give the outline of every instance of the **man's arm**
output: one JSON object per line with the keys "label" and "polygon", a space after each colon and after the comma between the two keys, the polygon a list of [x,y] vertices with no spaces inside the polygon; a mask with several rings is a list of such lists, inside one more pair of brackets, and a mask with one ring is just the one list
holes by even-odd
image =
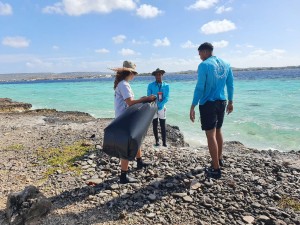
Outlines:
{"label": "man's arm", "polygon": [[203,95],[206,81],[206,75],[207,71],[206,70],[206,66],[202,63],[201,63],[198,68],[198,80],[195,88],[194,93],[192,104],[190,110],[190,119],[193,123],[195,119],[195,113],[194,109],[197,104],[198,106],[198,104],[200,100]]}
{"label": "man's arm", "polygon": [[148,86],[147,91],[147,96],[150,96],[152,93],[151,86],[151,82]]}
{"label": "man's arm", "polygon": [[228,99],[228,103],[226,111],[229,115],[233,110],[233,102],[234,86],[233,81],[234,79],[232,70],[230,67],[229,72],[229,73],[227,77],[226,83]]}
{"label": "man's arm", "polygon": [[169,98],[169,85],[166,85],[165,90],[166,90],[164,94],[163,99],[161,102],[158,102],[158,106],[163,106],[168,102]]}

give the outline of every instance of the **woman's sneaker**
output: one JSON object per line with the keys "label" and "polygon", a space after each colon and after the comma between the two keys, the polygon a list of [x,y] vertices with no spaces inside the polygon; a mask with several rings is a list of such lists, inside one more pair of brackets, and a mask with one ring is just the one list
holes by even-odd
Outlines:
{"label": "woman's sneaker", "polygon": [[209,168],[205,168],[205,175],[207,178],[220,179],[221,177],[221,170],[219,169],[215,169],[211,167]]}
{"label": "woman's sneaker", "polygon": [[129,174],[122,175],[124,174],[121,174],[120,179],[120,184],[135,183],[139,182],[138,181],[138,180],[129,176],[127,175]]}
{"label": "woman's sneaker", "polygon": [[140,170],[147,167],[151,165],[151,163],[147,163],[142,160],[137,160],[137,170]]}
{"label": "woman's sneaker", "polygon": [[[224,163],[225,164],[223,159],[220,159],[219,161],[219,165],[220,167],[224,167]],[[213,166],[213,162],[211,160],[211,166]]]}
{"label": "woman's sneaker", "polygon": [[225,164],[223,159],[219,159],[219,163],[220,167],[224,167],[224,163]]}

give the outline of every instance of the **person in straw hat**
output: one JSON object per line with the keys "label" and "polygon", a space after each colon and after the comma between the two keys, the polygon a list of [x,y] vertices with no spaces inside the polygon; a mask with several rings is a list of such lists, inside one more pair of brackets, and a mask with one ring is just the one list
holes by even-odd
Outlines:
{"label": "person in straw hat", "polygon": [[158,121],[159,119],[161,129],[162,141],[164,147],[167,147],[166,138],[166,108],[165,104],[168,102],[169,96],[169,85],[165,82],[163,82],[162,78],[165,72],[165,71],[158,68],[156,70],[152,72],[152,75],[155,76],[156,81],[153,82],[148,85],[147,93],[148,97],[149,95],[153,95],[157,96],[156,101],[158,109],[157,113],[154,116],[153,123],[152,121],[153,127],[153,131],[155,138],[155,146],[159,146],[158,127]]}
{"label": "person in straw hat", "polygon": [[[134,76],[138,74],[136,71],[136,65],[129,61],[123,61],[123,67],[110,69],[116,72],[114,84],[115,96],[114,101],[115,117],[117,118],[125,112],[126,108],[135,104],[146,102],[150,102],[154,101],[156,97],[154,95],[146,97],[141,98],[136,100],[134,98],[134,94],[129,83],[134,77]],[[127,160],[121,159],[121,169],[120,182],[121,184],[132,183],[137,182],[137,180],[133,178],[128,176],[128,169],[129,161]],[[137,163],[137,169],[141,169],[148,166],[148,163],[143,162],[141,148],[137,153],[136,157]]]}

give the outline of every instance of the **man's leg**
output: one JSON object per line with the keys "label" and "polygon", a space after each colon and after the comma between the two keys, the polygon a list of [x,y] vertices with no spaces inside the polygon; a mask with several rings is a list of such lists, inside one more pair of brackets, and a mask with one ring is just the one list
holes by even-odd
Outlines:
{"label": "man's leg", "polygon": [[209,151],[212,159],[212,165],[215,170],[219,169],[219,164],[218,149],[218,145],[216,137],[216,128],[215,128],[211,130],[207,130],[206,133],[208,144]]}
{"label": "man's leg", "polygon": [[156,141],[155,145],[158,146],[159,144],[158,129],[158,118],[155,118],[155,120],[154,118],[152,122],[153,126],[153,133],[155,137],[155,143]]}
{"label": "man's leg", "polygon": [[164,119],[160,119],[161,132],[163,144],[163,146],[167,147],[166,140],[166,124],[165,126],[166,120]]}
{"label": "man's leg", "polygon": [[217,120],[216,106],[216,102],[209,101],[202,105],[199,106],[201,119],[202,130],[205,130],[207,138],[208,146],[209,150],[212,160],[212,166],[207,170],[206,171],[206,176],[212,178],[218,179],[221,178],[221,172],[219,163],[218,148],[218,144],[216,136],[216,130],[218,119]]}
{"label": "man's leg", "polygon": [[216,137],[218,148],[218,159],[221,160],[222,158],[223,142],[223,138],[221,130],[221,127],[220,129],[216,129]]}

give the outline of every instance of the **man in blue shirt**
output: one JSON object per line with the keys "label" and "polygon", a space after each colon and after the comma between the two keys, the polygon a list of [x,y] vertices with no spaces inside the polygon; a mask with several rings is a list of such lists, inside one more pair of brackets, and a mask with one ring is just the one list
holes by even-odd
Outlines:
{"label": "man in blue shirt", "polygon": [[152,71],[152,75],[155,76],[156,81],[149,84],[148,87],[147,92],[147,96],[154,95],[156,96],[156,101],[158,109],[158,110],[154,117],[153,122],[153,131],[155,138],[155,146],[159,146],[158,127],[158,119],[161,127],[161,131],[163,146],[167,148],[166,139],[166,109],[165,105],[168,101],[169,97],[169,85],[166,83],[162,81],[163,73],[164,75],[165,71],[158,68],[153,72]]}
{"label": "man in blue shirt", "polygon": [[[233,82],[233,74],[230,65],[219,58],[213,55],[213,48],[212,44],[205,42],[199,46],[198,50],[200,57],[203,62],[198,65],[198,80],[195,88],[193,100],[190,111],[190,118],[193,123],[195,119],[195,106],[199,104],[200,115],[202,128],[206,133],[209,151],[212,158],[212,167],[206,170],[206,176],[217,179],[221,178],[221,173],[220,166],[223,166],[222,154],[223,146],[223,139],[221,129],[223,123],[225,111],[229,114],[233,111],[233,93],[234,89]],[[227,88],[228,104],[224,92],[225,84]]]}

